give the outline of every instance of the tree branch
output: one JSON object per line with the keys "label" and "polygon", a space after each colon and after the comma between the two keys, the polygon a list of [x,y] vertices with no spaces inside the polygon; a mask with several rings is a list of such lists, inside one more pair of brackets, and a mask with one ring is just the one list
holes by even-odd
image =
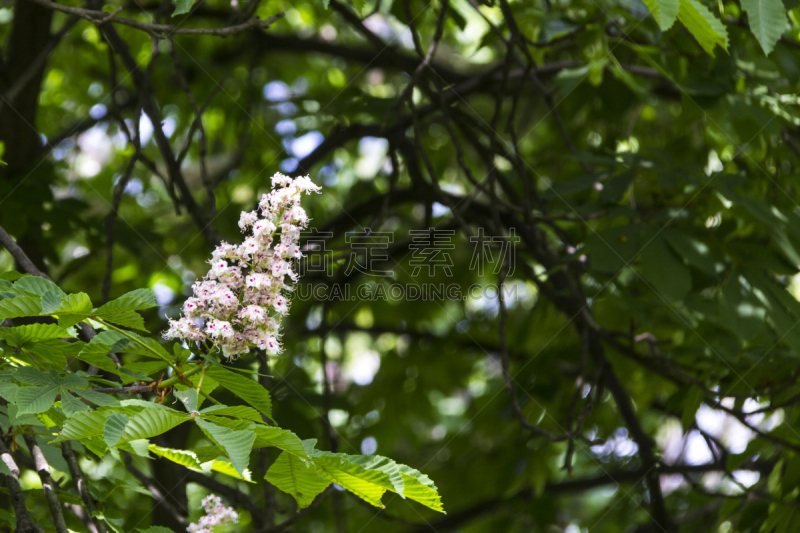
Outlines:
{"label": "tree branch", "polygon": [[4,441],[0,437],[0,457],[11,473],[11,475],[5,475],[6,481],[6,485],[9,491],[12,505],[17,523],[15,533],[44,533],[43,529],[32,521],[25,504],[25,496],[19,483],[20,471],[9,450]]}
{"label": "tree branch", "polygon": [[55,485],[50,474],[50,467],[33,435],[26,433],[22,435],[34,461],[35,467],[41,481],[43,490],[52,516],[55,529],[57,533],[69,533],[63,514],[62,508],[55,492]]}
{"label": "tree branch", "polygon": [[97,24],[111,23],[124,25],[144,31],[153,36],[182,34],[187,35],[208,35],[222,37],[232,36],[245,31],[257,29],[266,29],[286,15],[282,12],[263,20],[255,18],[239,24],[222,28],[186,28],[172,25],[148,23],[122,17],[114,16],[110,13],[98,10],[79,8],[57,4],[48,0],[27,0],[49,9],[80,17]]}

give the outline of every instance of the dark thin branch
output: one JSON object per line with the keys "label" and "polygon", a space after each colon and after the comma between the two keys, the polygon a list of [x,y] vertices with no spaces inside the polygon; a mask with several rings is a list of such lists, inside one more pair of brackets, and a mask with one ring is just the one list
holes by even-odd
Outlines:
{"label": "dark thin branch", "polygon": [[161,506],[179,523],[184,526],[189,523],[183,513],[174,506],[167,498],[168,494],[164,494],[155,484],[154,480],[142,472],[135,466],[129,453],[123,452],[125,465],[127,469],[153,496],[157,501],[156,506]]}
{"label": "dark thin branch", "polygon": [[256,18],[251,19],[243,23],[222,28],[188,28],[164,24],[147,23],[127,18],[110,15],[114,14],[98,10],[79,8],[57,4],[48,0],[28,0],[46,8],[76,16],[97,24],[111,23],[124,25],[144,31],[153,36],[172,35],[180,34],[187,35],[208,35],[222,37],[226,37],[250,30],[265,29],[285,16],[282,12],[263,20]]}
{"label": "dark thin branch", "polygon": [[62,454],[67,463],[71,477],[76,486],[81,497],[88,512],[89,518],[94,525],[98,533],[106,533],[107,531],[103,522],[95,516],[97,509],[96,502],[90,493],[71,445],[71,441],[63,441],[61,444]]}
{"label": "dark thin branch", "polygon": [[186,476],[186,481],[201,485],[213,492],[222,496],[234,505],[242,507],[253,517],[254,521],[258,521],[263,514],[263,510],[255,503],[251,496],[242,492],[235,487],[227,485],[206,474],[189,470]]}

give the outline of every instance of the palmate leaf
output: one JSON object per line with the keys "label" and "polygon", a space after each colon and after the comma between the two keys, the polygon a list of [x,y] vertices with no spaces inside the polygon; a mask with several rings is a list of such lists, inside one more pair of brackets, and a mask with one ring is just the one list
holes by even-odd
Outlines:
{"label": "palmate leaf", "polygon": [[713,56],[715,46],[719,45],[722,48],[727,51],[728,39],[727,31],[724,25],[719,19],[714,16],[708,8],[697,0],[679,0],[679,5],[678,18],[695,38],[704,50],[708,53]]}
{"label": "palmate leaf", "polygon": [[677,17],[679,9],[679,0],[643,0],[652,15],[658,24],[662,31],[668,30],[674,23]]}
{"label": "palmate leaf", "polygon": [[242,474],[247,468],[249,464],[250,455],[256,436],[253,431],[243,430],[239,431],[228,428],[197,418],[196,422],[203,432],[210,438],[224,449],[236,471]]}
{"label": "palmate leaf", "polygon": [[282,453],[267,473],[266,479],[278,488],[292,495],[301,507],[307,506],[328,484],[332,482],[352,492],[369,503],[382,508],[381,498],[387,490],[418,502],[436,511],[444,512],[436,486],[428,477],[416,470],[384,457],[371,455],[358,456],[314,450],[315,441],[307,440],[302,442],[311,459],[310,461],[286,452]]}
{"label": "palmate leaf", "polygon": [[218,382],[220,386],[226,389],[252,406],[271,419],[271,399],[268,391],[257,382],[251,379],[240,375],[228,370],[221,366],[211,366],[205,373]]}
{"label": "palmate leaf", "polygon": [[787,27],[788,21],[782,0],[742,0],[741,4],[743,9],[748,14],[750,29],[758,41],[766,55],[770,54],[783,33]]}

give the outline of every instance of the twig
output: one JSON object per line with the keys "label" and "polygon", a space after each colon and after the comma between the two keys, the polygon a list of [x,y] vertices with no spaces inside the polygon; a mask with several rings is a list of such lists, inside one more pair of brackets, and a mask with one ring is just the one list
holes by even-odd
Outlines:
{"label": "twig", "polygon": [[115,16],[118,11],[114,13],[110,13],[98,10],[79,8],[57,4],[49,0],[28,0],[43,7],[83,18],[97,24],[111,23],[125,25],[145,32],[156,37],[161,34],[170,35],[182,34],[187,35],[208,35],[222,37],[228,37],[246,31],[256,29],[266,29],[286,15],[282,12],[263,20],[255,18],[239,24],[222,28],[188,28],[164,24],[147,23],[127,18]]}
{"label": "twig", "polygon": [[131,457],[128,452],[123,452],[124,456],[124,462],[127,469],[153,496],[157,501],[156,506],[160,505],[166,509],[173,517],[177,522],[184,526],[188,523],[186,518],[167,498],[168,494],[163,494],[155,485],[152,479],[141,471],[134,465]]}
{"label": "twig", "polygon": [[91,495],[83,477],[83,475],[71,445],[71,441],[64,441],[61,443],[62,455],[66,461],[73,481],[76,485],[83,501],[91,521],[94,525],[99,533],[106,533],[107,531],[102,521],[95,516],[97,508],[94,498]]}

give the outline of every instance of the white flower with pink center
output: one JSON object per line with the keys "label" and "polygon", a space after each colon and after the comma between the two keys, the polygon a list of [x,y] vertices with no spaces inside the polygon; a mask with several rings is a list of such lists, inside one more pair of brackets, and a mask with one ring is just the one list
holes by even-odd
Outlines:
{"label": "white flower with pink center", "polygon": [[239,225],[242,232],[245,232],[249,226],[250,226],[259,218],[256,211],[251,212],[242,212],[240,216]]}
{"label": "white flower with pink center", "polygon": [[281,349],[279,341],[280,319],[289,312],[289,301],[284,294],[299,277],[294,268],[294,260],[303,256],[299,245],[300,233],[307,227],[309,218],[300,204],[301,195],[321,191],[308,177],[292,178],[279,173],[272,177],[273,190],[262,196],[257,209],[241,213],[238,226],[247,235],[240,245],[222,242],[213,252],[209,270],[204,280],[196,282],[193,286],[193,296],[187,299],[183,306],[183,317],[178,320],[171,320],[169,329],[164,333],[165,337],[195,342],[212,341],[213,348],[218,349],[227,357],[234,358],[249,351],[253,346],[276,355]]}

